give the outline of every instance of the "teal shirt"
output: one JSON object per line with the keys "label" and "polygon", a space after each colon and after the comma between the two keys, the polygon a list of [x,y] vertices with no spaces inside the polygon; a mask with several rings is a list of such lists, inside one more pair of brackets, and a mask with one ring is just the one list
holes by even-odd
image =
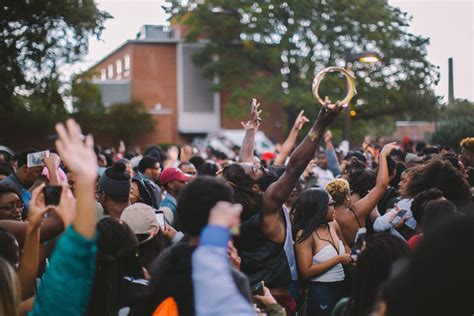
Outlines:
{"label": "teal shirt", "polygon": [[44,274],[42,282],[37,294],[32,311],[27,315],[32,316],[65,316],[83,315],[87,307],[93,282],[95,267],[95,262],[97,249],[96,244],[96,239],[89,240],[77,233],[71,225],[59,239],[54,252],[51,258],[49,267]]}

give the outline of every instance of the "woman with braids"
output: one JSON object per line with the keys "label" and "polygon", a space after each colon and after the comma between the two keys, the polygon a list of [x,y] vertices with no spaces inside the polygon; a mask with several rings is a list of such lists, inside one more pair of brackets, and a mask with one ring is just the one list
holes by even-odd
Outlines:
{"label": "woman with braids", "polygon": [[348,245],[352,246],[358,229],[366,226],[366,219],[376,206],[384,194],[387,189],[389,181],[389,176],[387,164],[387,157],[391,151],[395,146],[394,142],[384,146],[379,157],[379,166],[375,186],[366,196],[354,203],[352,203],[349,183],[343,179],[336,179],[328,183],[326,189],[334,200],[336,212],[335,213],[336,219],[341,228],[342,233]]}
{"label": "woman with braids", "polygon": [[285,307],[288,313],[292,314],[296,308],[295,300],[289,294],[288,286],[297,276],[294,254],[290,219],[288,213],[284,211],[283,206],[296,185],[299,178],[313,157],[326,128],[341,111],[343,105],[337,104],[331,107],[329,100],[322,106],[317,119],[309,133],[294,151],[291,156],[283,174],[278,178],[259,164],[254,163],[253,156],[254,137],[260,123],[258,105],[254,98],[250,119],[244,126],[246,131],[240,154],[240,163],[230,165],[223,169],[223,177],[230,183],[234,190],[236,202],[243,206],[241,232],[235,243],[242,260],[241,269],[249,278],[252,285],[263,280],[279,304]]}
{"label": "woman with braids", "polygon": [[388,277],[392,266],[400,258],[409,257],[410,251],[406,243],[399,238],[389,234],[381,233],[368,238],[364,250],[359,254],[353,275],[352,297],[345,298],[340,301],[335,308],[333,314],[335,316],[350,316],[369,315],[372,307],[376,300],[379,288]]}
{"label": "woman with braids", "polygon": [[303,192],[296,201],[293,208],[295,215],[293,227],[293,231],[295,242],[295,249],[299,276],[310,281],[307,315],[330,315],[335,305],[345,294],[345,274],[342,264],[347,265],[351,262],[350,251],[345,244],[340,228],[335,219],[334,199],[325,191],[314,187]]}
{"label": "woman with braids", "polygon": [[138,249],[138,241],[135,235],[128,225],[120,222],[115,219],[109,217],[103,219],[97,224],[98,236],[97,244],[98,246],[98,253],[96,263],[96,269],[90,302],[87,315],[102,315],[107,316],[112,315],[116,316],[121,309],[128,310],[133,314],[133,309],[143,298],[148,286],[148,282],[144,276],[144,272],[141,266],[137,255]]}

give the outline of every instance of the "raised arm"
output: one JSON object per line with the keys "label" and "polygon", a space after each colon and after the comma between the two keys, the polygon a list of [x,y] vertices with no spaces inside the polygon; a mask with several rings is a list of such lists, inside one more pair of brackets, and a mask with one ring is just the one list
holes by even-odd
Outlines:
{"label": "raised arm", "polygon": [[245,123],[243,122],[241,123],[245,131],[245,133],[240,152],[239,157],[239,162],[249,162],[254,163],[254,147],[255,135],[258,130],[261,121],[260,116],[261,110],[258,109],[260,105],[255,98],[252,102],[250,117],[249,121]]}
{"label": "raised arm", "polygon": [[59,205],[57,211],[67,227],[72,218],[72,223],[58,241],[50,261],[50,265],[44,274],[42,285],[39,290],[30,316],[44,315],[49,314],[53,311],[58,315],[83,315],[88,303],[95,267],[96,246],[94,241],[96,216],[94,195],[97,165],[97,160],[93,148],[93,140],[89,134],[84,143],[81,139],[81,129],[71,118],[67,123],[67,130],[61,123],[56,126],[59,138],[56,142],[56,147],[61,157],[71,170],[77,175],[76,186],[76,203],[67,203],[64,188]]}
{"label": "raised arm", "polygon": [[390,153],[397,145],[394,143],[389,143],[384,146],[379,156],[379,164],[377,176],[376,183],[375,187],[362,199],[353,204],[352,206],[354,210],[357,214],[359,218],[364,220],[372,211],[376,206],[384,194],[387,189],[389,183],[389,179],[387,161],[387,157]]}
{"label": "raised arm", "polygon": [[301,110],[287,138],[283,144],[280,152],[277,156],[273,164],[277,166],[280,165],[284,165],[286,159],[291,153],[295,145],[299,132],[302,128],[305,123],[310,121],[304,115],[304,110]]}
{"label": "raised arm", "polygon": [[340,171],[340,166],[332,141],[332,132],[329,130],[325,133],[324,138],[326,145],[326,152],[328,160],[329,169],[332,173],[333,171],[334,176],[338,176],[340,174],[341,170]]}
{"label": "raised arm", "polygon": [[322,106],[317,118],[313,126],[308,134],[295,150],[291,156],[283,175],[266,190],[263,196],[262,207],[262,213],[264,216],[277,213],[279,209],[287,199],[296,184],[298,179],[314,156],[314,154],[318,147],[320,141],[323,136],[324,130],[334,119],[342,109],[342,106],[338,104],[332,108],[329,107],[330,102],[326,98],[326,103]]}
{"label": "raised arm", "polygon": [[40,226],[43,220],[43,217],[47,210],[47,208],[39,197],[39,196],[44,185],[41,185],[32,191],[32,197],[29,204],[29,214],[24,245],[20,265],[18,271],[18,275],[20,280],[22,292],[22,298],[27,299],[33,295],[36,278],[38,272],[39,254]]}
{"label": "raised arm", "polygon": [[[40,243],[51,239],[63,232],[64,228],[63,224],[59,218],[49,217],[42,221],[40,228]],[[0,227],[10,232],[17,240],[20,246],[24,246],[25,239],[27,232],[28,222],[23,222],[11,220],[0,220]]]}

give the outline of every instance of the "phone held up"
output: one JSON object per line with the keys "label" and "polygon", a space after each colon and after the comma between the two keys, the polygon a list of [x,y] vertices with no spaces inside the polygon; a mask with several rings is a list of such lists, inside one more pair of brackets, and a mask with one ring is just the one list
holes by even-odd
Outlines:
{"label": "phone held up", "polygon": [[43,188],[44,200],[46,206],[51,205],[59,205],[61,196],[62,188],[61,186],[56,186],[48,185]]}
{"label": "phone held up", "polygon": [[366,237],[367,231],[365,227],[361,228],[359,228],[356,234],[354,244],[351,249],[351,256],[354,261],[357,260],[358,255],[361,253],[364,241]]}

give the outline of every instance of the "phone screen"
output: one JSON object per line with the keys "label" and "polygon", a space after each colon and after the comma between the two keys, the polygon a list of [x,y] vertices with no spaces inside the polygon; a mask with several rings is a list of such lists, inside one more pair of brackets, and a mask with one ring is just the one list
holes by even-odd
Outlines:
{"label": "phone screen", "polygon": [[159,225],[161,227],[159,228],[164,228],[165,224],[165,220],[163,211],[157,211],[156,213],[156,217]]}
{"label": "phone screen", "polygon": [[43,190],[45,205],[59,205],[62,190],[62,186],[44,186]]}
{"label": "phone screen", "polygon": [[403,209],[399,211],[392,222],[393,225],[397,225],[402,218],[404,217],[407,212],[407,210],[403,210]]}
{"label": "phone screen", "polygon": [[263,296],[264,294],[264,283],[265,282],[261,281],[252,287],[251,292],[252,290],[252,295],[259,295]]}
{"label": "phone screen", "polygon": [[356,235],[353,247],[351,249],[351,256],[352,254],[354,260],[356,260],[357,257],[360,253],[362,249],[363,243],[365,239],[367,232],[366,228],[359,228]]}

